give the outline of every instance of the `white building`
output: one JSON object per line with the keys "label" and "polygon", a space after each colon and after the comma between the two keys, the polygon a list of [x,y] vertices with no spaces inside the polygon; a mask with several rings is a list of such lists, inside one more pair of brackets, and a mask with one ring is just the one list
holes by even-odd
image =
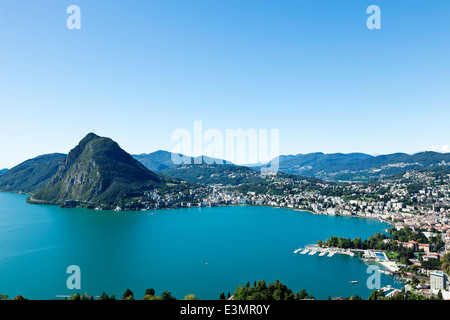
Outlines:
{"label": "white building", "polygon": [[441,271],[431,271],[430,274],[430,288],[433,292],[434,289],[435,291],[442,290],[446,290],[446,274]]}

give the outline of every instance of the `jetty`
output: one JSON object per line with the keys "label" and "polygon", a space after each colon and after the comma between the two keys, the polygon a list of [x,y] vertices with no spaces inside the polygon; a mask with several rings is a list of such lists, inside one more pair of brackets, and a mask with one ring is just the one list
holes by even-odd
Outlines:
{"label": "jetty", "polygon": [[295,250],[294,251],[294,255],[295,254],[299,253],[303,255],[307,254],[311,256],[312,256],[318,253],[320,257],[327,255],[329,257],[335,256],[333,255],[336,254],[342,254],[347,255],[353,257],[355,256],[355,254],[352,250],[336,248],[324,248],[312,245],[308,245],[303,248],[299,248]]}

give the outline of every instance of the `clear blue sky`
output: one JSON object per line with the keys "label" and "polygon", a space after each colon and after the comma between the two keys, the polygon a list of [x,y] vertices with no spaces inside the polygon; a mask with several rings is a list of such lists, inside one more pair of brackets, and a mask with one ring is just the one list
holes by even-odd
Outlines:
{"label": "clear blue sky", "polygon": [[[0,167],[11,167],[27,159],[44,153],[67,152],[88,132],[111,137],[130,153],[148,153],[160,149],[171,150],[175,144],[170,139],[172,131],[181,127],[192,131],[194,120],[202,120],[204,129],[280,129],[280,154],[317,152],[413,153],[438,145],[450,145],[450,1],[276,0],[70,0],[2,0],[0,4],[0,153]],[[366,28],[367,6],[375,4],[381,8],[381,30],[370,30]],[[81,9],[81,30],[66,29],[67,7],[76,3]]]}

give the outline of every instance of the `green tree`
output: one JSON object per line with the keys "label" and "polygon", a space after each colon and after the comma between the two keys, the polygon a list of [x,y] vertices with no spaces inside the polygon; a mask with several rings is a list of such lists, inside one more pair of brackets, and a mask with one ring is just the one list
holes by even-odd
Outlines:
{"label": "green tree", "polygon": [[70,296],[70,300],[74,300],[77,301],[81,300],[81,297],[79,293],[75,294]]}
{"label": "green tree", "polygon": [[155,295],[155,290],[152,288],[148,288],[150,289],[146,289],[145,292],[144,297],[145,295],[149,295],[151,296]]}
{"label": "green tree", "polygon": [[448,254],[444,254],[440,259],[441,265],[442,270],[449,275],[450,275],[450,253],[446,253]]}
{"label": "green tree", "polygon": [[111,295],[110,298],[105,292],[104,290],[102,294],[99,299],[100,300],[115,300],[115,295]]}
{"label": "green tree", "polygon": [[87,294],[88,293],[85,293],[81,295],[80,299],[83,300],[89,300],[89,298]]}
{"label": "green tree", "polygon": [[134,300],[134,296],[132,291],[131,290],[127,288],[125,292],[124,292],[122,296],[122,300]]}
{"label": "green tree", "polygon": [[248,285],[243,286],[239,286],[236,290],[233,295],[234,300],[283,300],[306,299],[313,299],[313,297],[303,290],[296,294],[293,293],[291,289],[278,280],[275,281],[277,282],[271,283],[267,286],[265,281],[258,281],[252,288]]}
{"label": "green tree", "polygon": [[362,246],[362,242],[360,237],[356,238],[352,241],[353,248],[358,249],[360,249]]}
{"label": "green tree", "polygon": [[164,300],[177,300],[170,294],[172,293],[168,291],[164,291],[163,293],[162,291],[161,298]]}
{"label": "green tree", "polygon": [[373,290],[370,295],[368,299],[369,300],[381,300],[384,296],[384,292],[381,290]]}
{"label": "green tree", "polygon": [[276,300],[283,300],[283,294],[281,290],[279,289],[278,289],[274,291],[272,295],[272,297]]}

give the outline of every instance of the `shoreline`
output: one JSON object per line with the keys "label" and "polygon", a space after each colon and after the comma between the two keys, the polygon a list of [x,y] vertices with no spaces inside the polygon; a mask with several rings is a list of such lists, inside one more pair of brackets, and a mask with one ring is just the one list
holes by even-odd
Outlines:
{"label": "shoreline", "polygon": [[20,195],[24,195],[28,196],[27,203],[34,205],[54,205],[58,206],[63,209],[79,208],[96,211],[105,211],[126,212],[124,211],[133,212],[133,211],[137,212],[141,211],[142,212],[156,210],[179,209],[203,208],[222,207],[245,206],[269,207],[274,208],[291,210],[301,212],[306,212],[314,215],[327,216],[337,217],[352,218],[356,218],[371,219],[376,220],[380,222],[386,223],[392,227],[394,223],[391,221],[385,220],[381,218],[377,218],[355,215],[346,216],[338,215],[331,215],[320,213],[315,212],[308,209],[296,208],[292,208],[280,206],[276,206],[260,204],[220,204],[212,206],[202,206],[180,207],[153,208],[149,209],[123,210],[117,211],[113,209],[109,210],[100,210],[92,207],[80,206],[68,207],[64,207],[63,205],[52,203],[39,202],[39,200],[32,199],[32,194],[23,192],[5,191],[0,191],[0,193],[4,193]]}

